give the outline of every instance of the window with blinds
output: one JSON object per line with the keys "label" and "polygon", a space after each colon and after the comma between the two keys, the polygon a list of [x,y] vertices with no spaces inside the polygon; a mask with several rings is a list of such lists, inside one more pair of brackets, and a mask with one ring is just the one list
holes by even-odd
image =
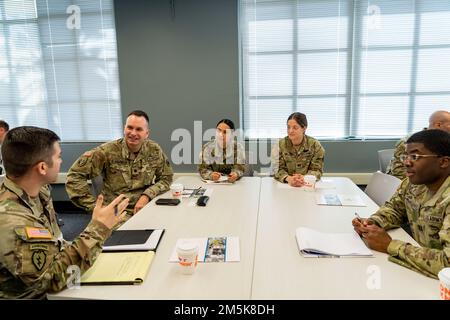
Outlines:
{"label": "window with blinds", "polygon": [[56,132],[63,141],[102,141],[121,136],[122,125],[118,76],[117,54],[113,7],[113,0],[0,0],[0,117],[13,126],[30,125],[48,128]]}
{"label": "window with blinds", "polygon": [[239,0],[239,20],[241,59],[241,116],[247,139],[278,138],[286,135],[286,120],[289,114],[296,111],[306,113],[308,120],[308,134],[321,139],[343,139],[398,138],[427,126],[429,115],[437,109],[450,110],[450,0],[381,0],[377,1],[349,0]]}

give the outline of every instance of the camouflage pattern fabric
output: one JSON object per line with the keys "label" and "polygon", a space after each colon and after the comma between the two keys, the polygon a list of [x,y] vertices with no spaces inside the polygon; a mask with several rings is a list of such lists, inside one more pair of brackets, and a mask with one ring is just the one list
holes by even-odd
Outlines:
{"label": "camouflage pattern fabric", "polygon": [[404,138],[397,142],[395,146],[395,151],[393,157],[390,162],[386,170],[386,173],[390,175],[394,176],[402,180],[407,177],[406,176],[406,168],[404,164],[400,159],[401,154],[406,154],[406,142],[409,137],[409,136]]}
{"label": "camouflage pattern fabric", "polygon": [[207,180],[211,180],[211,173],[216,172],[222,173],[227,175],[234,171],[238,176],[239,179],[245,173],[245,152],[243,146],[235,141],[233,145],[233,148],[229,147],[221,149],[214,139],[204,145],[200,154],[200,164],[198,168],[200,174],[203,179]]}
{"label": "camouflage pattern fabric", "polygon": [[283,182],[286,177],[295,173],[303,175],[314,175],[318,180],[322,177],[325,151],[319,141],[309,136],[305,135],[302,143],[298,149],[294,147],[288,136],[280,140],[278,144],[272,149],[272,169],[276,180]]}
{"label": "camouflage pattern fabric", "polygon": [[133,214],[134,207],[141,195],[147,195],[150,200],[169,189],[173,179],[173,171],[168,159],[159,145],[151,140],[146,140],[137,155],[130,152],[123,138],[102,145],[84,153],[72,166],[68,172],[66,186],[67,193],[74,204],[88,211],[92,211],[95,205],[95,198],[90,191],[88,180],[102,175],[104,184],[102,192],[106,206],[122,193],[129,199],[129,204],[126,210],[128,220]]}
{"label": "camouflage pattern fabric", "polygon": [[67,272],[68,266],[77,265],[82,273],[92,266],[102,249],[102,245],[112,232],[107,227],[98,221],[91,221],[85,230],[71,243],[64,240],[57,223],[56,216],[48,187],[42,187],[37,198],[30,198],[22,189],[6,177],[4,182],[0,187],[0,298],[25,298],[30,299],[45,298],[47,292],[57,292],[65,288],[72,273]]}
{"label": "camouflage pattern fabric", "polygon": [[386,230],[399,227],[406,220],[410,222],[413,238],[423,247],[418,247],[399,240],[392,240],[387,250],[390,256],[389,260],[397,263],[431,277],[436,278],[439,271],[444,268],[450,266],[450,175],[435,194],[431,194],[425,185],[414,185],[409,182],[409,179],[404,179],[396,192],[390,200],[373,215],[369,218],[378,225]]}

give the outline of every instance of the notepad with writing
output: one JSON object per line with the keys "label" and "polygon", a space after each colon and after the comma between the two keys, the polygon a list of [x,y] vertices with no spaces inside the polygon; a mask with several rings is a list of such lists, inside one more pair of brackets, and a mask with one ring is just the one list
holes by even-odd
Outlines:
{"label": "notepad with writing", "polygon": [[153,230],[149,229],[147,230],[119,230],[113,231],[112,235],[105,242],[103,247],[103,251],[139,251],[156,250],[164,232],[164,229],[157,229]]}
{"label": "notepad with writing", "polygon": [[93,266],[84,273],[81,278],[81,285],[122,285],[141,284],[145,279],[155,254],[155,251],[146,251],[144,252],[104,252],[99,255]]}
{"label": "notepad with writing", "polygon": [[365,244],[356,232],[346,233],[326,233],[304,227],[296,228],[296,239],[301,254],[306,257],[350,257],[354,256],[361,257],[373,255],[370,249]]}

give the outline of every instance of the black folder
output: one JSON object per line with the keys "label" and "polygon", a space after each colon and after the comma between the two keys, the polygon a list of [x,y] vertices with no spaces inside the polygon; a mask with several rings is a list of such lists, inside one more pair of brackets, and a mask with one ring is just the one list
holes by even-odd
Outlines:
{"label": "black folder", "polygon": [[148,250],[156,251],[156,250],[165,230],[163,229],[148,229],[146,230],[119,230],[113,231],[111,236],[106,240],[103,247],[103,251],[150,251]]}

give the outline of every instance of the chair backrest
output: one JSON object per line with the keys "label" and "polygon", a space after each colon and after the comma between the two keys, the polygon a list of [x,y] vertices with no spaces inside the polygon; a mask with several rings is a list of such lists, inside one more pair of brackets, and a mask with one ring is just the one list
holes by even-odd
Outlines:
{"label": "chair backrest", "polygon": [[245,170],[243,176],[245,176],[250,177],[254,175],[254,169],[252,164],[253,162],[252,156],[253,158],[253,153],[249,151],[245,151]]}
{"label": "chair backrest", "polygon": [[103,184],[103,179],[102,175],[100,175],[92,179],[91,180],[91,190],[92,194],[96,197],[100,194],[103,188],[104,182]]}
{"label": "chair backrest", "polygon": [[378,154],[379,168],[380,171],[386,173],[387,167],[394,154],[395,150],[396,149],[385,149],[381,150],[378,150]]}
{"label": "chair backrest", "polygon": [[390,199],[397,189],[401,182],[401,180],[393,176],[377,171],[372,176],[364,192],[379,206],[383,206],[386,201]]}

